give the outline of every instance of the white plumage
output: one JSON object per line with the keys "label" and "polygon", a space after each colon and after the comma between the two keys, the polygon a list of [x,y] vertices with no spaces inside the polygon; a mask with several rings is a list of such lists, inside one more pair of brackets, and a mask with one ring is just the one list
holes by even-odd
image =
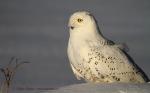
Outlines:
{"label": "white plumage", "polygon": [[96,83],[107,82],[109,83],[114,82],[130,82],[141,83],[146,82],[148,78],[145,75],[132,61],[129,57],[125,50],[125,47],[122,45],[118,45],[111,41],[105,38],[100,31],[98,27],[97,23],[95,19],[89,12],[84,11],[80,11],[75,13],[71,16],[69,21],[70,35],[68,46],[68,55],[71,66],[72,69],[74,73],[79,80],[82,78],[86,80],[88,82],[92,82]]}

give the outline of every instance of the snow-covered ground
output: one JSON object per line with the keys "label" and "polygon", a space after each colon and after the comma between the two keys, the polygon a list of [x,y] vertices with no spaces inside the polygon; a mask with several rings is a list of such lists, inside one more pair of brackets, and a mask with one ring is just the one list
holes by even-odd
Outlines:
{"label": "snow-covered ground", "polygon": [[141,84],[125,84],[121,83],[117,84],[119,83],[107,84],[96,84],[85,83],[81,84],[78,84],[72,85],[65,87],[63,87],[57,90],[50,91],[44,92],[40,92],[43,93],[150,93],[150,85],[149,83]]}

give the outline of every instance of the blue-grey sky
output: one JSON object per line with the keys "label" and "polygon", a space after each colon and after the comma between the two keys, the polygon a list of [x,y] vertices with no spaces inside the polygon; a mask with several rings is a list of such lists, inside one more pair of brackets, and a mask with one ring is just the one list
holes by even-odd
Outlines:
{"label": "blue-grey sky", "polygon": [[[108,38],[118,43],[126,43],[130,49],[129,53],[138,65],[143,69],[146,74],[150,77],[150,48],[149,50],[150,44],[150,0],[0,0],[0,66],[2,67],[7,64],[12,56],[16,56],[24,60],[28,60],[32,63],[22,66],[17,72],[13,81],[13,82],[16,87],[19,86],[25,87],[36,86],[57,87],[78,82],[74,76],[70,67],[69,64],[66,52],[67,48],[67,44],[69,36],[67,25],[69,17],[72,13],[78,10],[86,10],[91,11],[96,18],[98,22],[103,34]],[[2,80],[2,75],[0,72],[0,80]]]}

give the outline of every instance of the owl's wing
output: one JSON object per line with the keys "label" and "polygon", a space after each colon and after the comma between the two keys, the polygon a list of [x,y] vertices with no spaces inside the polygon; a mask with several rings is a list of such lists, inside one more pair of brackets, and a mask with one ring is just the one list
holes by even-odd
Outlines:
{"label": "owl's wing", "polygon": [[117,44],[113,46],[116,47],[117,47],[123,51],[128,52],[129,52],[129,48],[126,43],[121,43],[123,44]]}
{"label": "owl's wing", "polygon": [[116,44],[112,41],[107,39],[107,40],[103,42],[106,42],[106,45],[108,45],[112,46],[113,44],[113,46],[118,48],[122,50],[122,51],[129,52],[129,48],[126,43]]}
{"label": "owl's wing", "polygon": [[87,61],[86,62],[85,64],[89,67],[90,67],[91,72],[98,77],[104,77],[108,79],[107,81],[110,82],[116,81],[131,82],[131,81],[136,82],[144,82],[144,80],[139,71],[132,63],[121,49],[117,47],[112,45],[113,46],[108,45],[102,46],[104,47],[97,46],[93,45],[95,46],[89,47],[89,49],[84,49],[80,52],[83,53],[81,56],[84,55],[82,58]]}
{"label": "owl's wing", "polygon": [[74,66],[70,63],[72,70],[78,80],[81,80],[82,75],[81,77],[81,75]]}

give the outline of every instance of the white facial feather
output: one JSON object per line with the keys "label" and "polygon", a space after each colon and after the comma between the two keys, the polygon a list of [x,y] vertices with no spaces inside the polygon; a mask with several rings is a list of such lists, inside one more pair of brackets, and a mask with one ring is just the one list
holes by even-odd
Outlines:
{"label": "white facial feather", "polygon": [[[99,40],[103,42],[105,41],[102,35],[99,31],[98,26],[98,24],[97,24],[95,19],[93,15],[88,12],[84,11],[80,11],[75,13],[70,17],[68,27],[69,25],[70,33],[70,37],[72,37],[74,39],[80,40],[79,39],[82,41],[83,40],[88,40],[86,41],[93,40]],[[79,38],[76,38],[77,37]]]}
{"label": "white facial feather", "polygon": [[94,22],[93,17],[87,12],[77,12],[73,14],[70,18],[69,23],[69,27],[73,26],[73,27],[77,28],[81,28],[86,26],[87,25],[91,25],[92,22]]}

